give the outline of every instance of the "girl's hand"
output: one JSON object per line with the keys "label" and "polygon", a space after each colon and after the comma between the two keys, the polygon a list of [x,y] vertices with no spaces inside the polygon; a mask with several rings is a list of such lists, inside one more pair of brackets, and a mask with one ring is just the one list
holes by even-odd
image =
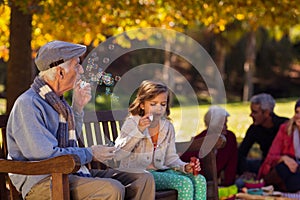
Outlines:
{"label": "girl's hand", "polygon": [[285,155],[281,157],[281,159],[288,167],[290,171],[294,173],[296,172],[298,167],[298,163],[292,158],[288,156]]}
{"label": "girl's hand", "polygon": [[186,164],[185,167],[185,172],[189,173],[193,173],[195,171],[199,172],[201,170],[200,163],[199,159],[197,158],[196,157],[196,162],[190,161],[190,163]]}
{"label": "girl's hand", "polygon": [[151,122],[151,120],[149,118],[150,114],[145,114],[144,116],[140,118],[138,125],[138,129],[142,132],[147,128],[150,126]]}

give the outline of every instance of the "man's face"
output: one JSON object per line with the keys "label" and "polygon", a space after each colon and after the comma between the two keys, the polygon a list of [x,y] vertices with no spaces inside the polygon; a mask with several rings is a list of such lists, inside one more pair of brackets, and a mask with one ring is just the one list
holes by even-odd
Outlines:
{"label": "man's face", "polygon": [[253,120],[253,124],[256,125],[263,125],[263,124],[268,116],[269,116],[269,112],[267,111],[263,111],[261,108],[260,104],[257,104],[251,103],[250,107],[251,111],[250,116],[251,116]]}
{"label": "man's face", "polygon": [[61,82],[61,87],[60,89],[64,91],[68,91],[72,89],[80,78],[80,75],[84,72],[82,67],[79,63],[79,58],[76,58],[72,59],[68,68],[66,69],[65,70],[64,78]]}

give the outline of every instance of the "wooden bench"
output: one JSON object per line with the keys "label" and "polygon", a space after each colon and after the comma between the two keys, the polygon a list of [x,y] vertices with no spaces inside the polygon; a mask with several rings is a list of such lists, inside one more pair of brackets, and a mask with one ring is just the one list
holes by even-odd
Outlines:
{"label": "wooden bench", "polygon": [[[108,140],[113,141],[117,138],[120,129],[128,113],[124,110],[116,110],[114,111],[108,111],[86,112],[84,119],[84,125],[82,135],[80,138],[80,146],[89,146],[99,144],[108,144]],[[215,155],[213,151],[211,151],[200,161],[204,163],[203,164],[202,168],[205,177],[207,181],[207,200],[218,200],[218,194],[217,175]],[[203,140],[202,138],[199,142],[194,143],[195,145],[191,146],[191,142],[184,142],[176,143],[176,147],[178,152],[200,150]],[[175,190],[170,191],[156,191],[156,199],[176,199]],[[96,168],[103,167],[103,164],[97,163],[92,163],[91,168]]]}
{"label": "wooden bench", "polygon": [[[68,187],[66,174],[74,172],[78,169],[78,162],[76,162],[76,157],[70,156],[66,159],[66,163],[57,163],[59,158],[54,158],[49,161],[44,161],[39,165],[44,167],[46,169],[41,172],[37,172],[39,168],[29,168],[31,162],[7,161],[6,159],[7,153],[5,129],[7,121],[7,116],[3,114],[0,118],[0,125],[2,136],[2,142],[0,154],[1,161],[0,164],[0,199],[7,199],[9,191],[11,199],[18,199],[20,198],[18,193],[10,182],[7,173],[9,172],[28,174],[44,173],[48,174],[52,174],[55,178],[58,172],[58,175],[60,186],[57,187],[61,188],[52,191],[57,191],[53,199],[69,199]],[[118,135],[121,127],[127,115],[127,111],[121,110],[117,110],[115,111],[107,111],[87,112],[85,113],[83,130],[81,137],[79,139],[79,144],[81,147],[94,145],[97,144],[107,144],[109,140],[114,141]],[[202,159],[204,175],[207,181],[207,200],[218,200],[217,180],[215,154],[211,151],[207,156]],[[169,190],[165,191],[156,191],[156,199],[159,200],[177,199],[177,190]],[[190,146],[190,142],[186,142],[182,143],[176,143],[177,148],[179,151],[183,151],[187,149],[192,151],[196,149],[200,149],[202,142],[196,143],[200,145]],[[98,162],[93,162],[89,164],[89,168],[99,168],[103,169],[107,166]],[[10,189],[8,192],[6,184],[8,183]],[[8,162],[20,162],[18,163],[14,163],[7,165]],[[49,168],[48,166],[51,163],[55,163]],[[12,168],[20,170],[18,171],[13,171]],[[40,163],[40,162],[35,161],[35,163]],[[45,170],[49,169],[49,171]]]}

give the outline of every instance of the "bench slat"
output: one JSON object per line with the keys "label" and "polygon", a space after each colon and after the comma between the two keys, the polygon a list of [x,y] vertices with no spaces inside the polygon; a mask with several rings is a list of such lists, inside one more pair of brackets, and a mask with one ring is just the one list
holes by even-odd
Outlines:
{"label": "bench slat", "polygon": [[85,132],[86,130],[85,136],[87,141],[86,141],[89,146],[93,145],[92,130],[92,125],[94,124],[89,123],[85,123]]}

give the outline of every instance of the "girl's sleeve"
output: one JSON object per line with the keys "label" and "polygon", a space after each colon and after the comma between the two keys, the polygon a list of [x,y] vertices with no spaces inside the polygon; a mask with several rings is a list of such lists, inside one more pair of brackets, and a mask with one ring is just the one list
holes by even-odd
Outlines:
{"label": "girl's sleeve", "polygon": [[128,117],[125,121],[121,129],[120,135],[119,135],[115,141],[115,146],[117,149],[115,153],[115,158],[116,160],[120,160],[129,156],[135,147],[140,141],[142,139],[146,137],[143,133],[139,131],[138,126],[138,125],[134,119],[130,117]]}

